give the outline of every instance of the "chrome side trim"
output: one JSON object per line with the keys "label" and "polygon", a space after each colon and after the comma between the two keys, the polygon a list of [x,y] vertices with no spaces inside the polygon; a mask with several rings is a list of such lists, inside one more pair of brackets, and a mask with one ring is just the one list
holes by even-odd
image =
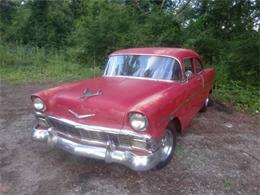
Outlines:
{"label": "chrome side trim", "polygon": [[201,91],[205,90],[206,86],[210,85],[209,83],[205,85],[204,84],[204,88],[196,92],[190,96],[185,100],[173,111],[166,117],[162,119],[159,123],[160,125],[167,121],[171,120],[173,119],[175,114],[180,110],[187,104],[195,97],[198,96],[199,93],[201,93]]}

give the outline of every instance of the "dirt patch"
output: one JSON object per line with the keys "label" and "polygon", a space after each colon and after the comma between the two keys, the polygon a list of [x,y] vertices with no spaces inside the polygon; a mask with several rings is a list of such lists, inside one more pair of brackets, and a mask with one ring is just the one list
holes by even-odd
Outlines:
{"label": "dirt patch", "polygon": [[57,149],[52,149],[43,144],[31,141],[31,128],[34,118],[31,112],[30,99],[29,94],[54,85],[52,83],[38,84],[16,84],[0,83],[1,90],[0,103],[1,108],[0,115],[0,194],[35,194],[39,195],[54,194],[178,194],[259,194],[260,168],[260,124],[259,119],[235,111],[220,103],[216,103],[205,113],[200,113],[192,122],[186,133],[177,139],[176,155],[170,165],[160,171],[152,171],[141,173],[134,172],[123,166],[116,164],[106,164],[101,161],[74,156]]}

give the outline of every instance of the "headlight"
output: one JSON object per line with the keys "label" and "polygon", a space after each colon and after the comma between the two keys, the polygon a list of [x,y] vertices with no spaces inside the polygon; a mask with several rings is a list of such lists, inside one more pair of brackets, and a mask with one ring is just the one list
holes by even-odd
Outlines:
{"label": "headlight", "polygon": [[147,128],[148,124],[147,118],[142,114],[140,113],[130,113],[129,116],[129,122],[132,128],[137,131],[143,131]]}
{"label": "headlight", "polygon": [[33,99],[33,105],[36,110],[40,111],[44,111],[45,107],[44,103],[43,102],[40,98],[37,97]]}

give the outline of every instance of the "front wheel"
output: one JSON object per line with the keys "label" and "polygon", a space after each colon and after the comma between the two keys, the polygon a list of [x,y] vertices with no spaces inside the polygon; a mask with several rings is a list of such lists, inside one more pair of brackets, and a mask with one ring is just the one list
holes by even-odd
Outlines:
{"label": "front wheel", "polygon": [[170,162],[173,157],[174,151],[175,151],[176,143],[176,129],[174,124],[171,128],[167,127],[166,130],[165,135],[162,137],[161,142],[161,149],[160,147],[161,153],[161,160],[157,166],[156,165],[156,169],[161,169],[166,166]]}

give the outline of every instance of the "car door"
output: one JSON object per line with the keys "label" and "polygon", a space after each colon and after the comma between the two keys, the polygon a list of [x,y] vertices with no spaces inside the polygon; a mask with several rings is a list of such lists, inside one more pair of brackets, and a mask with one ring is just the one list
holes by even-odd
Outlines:
{"label": "car door", "polygon": [[200,95],[200,92],[202,89],[203,88],[201,76],[200,75],[196,73],[196,70],[194,64],[194,59],[192,58],[187,58],[183,60],[182,65],[183,63],[184,74],[186,78],[185,89],[185,91],[187,99],[187,105],[186,107],[188,120],[190,120],[198,111],[200,109],[202,98]]}
{"label": "car door", "polygon": [[196,74],[201,80],[201,89],[198,95],[200,100],[198,100],[198,111],[201,108],[204,102],[208,95],[208,89],[207,91],[206,85],[205,74],[206,74],[204,70],[204,66],[200,59],[198,59],[197,57],[193,59],[194,66]]}

